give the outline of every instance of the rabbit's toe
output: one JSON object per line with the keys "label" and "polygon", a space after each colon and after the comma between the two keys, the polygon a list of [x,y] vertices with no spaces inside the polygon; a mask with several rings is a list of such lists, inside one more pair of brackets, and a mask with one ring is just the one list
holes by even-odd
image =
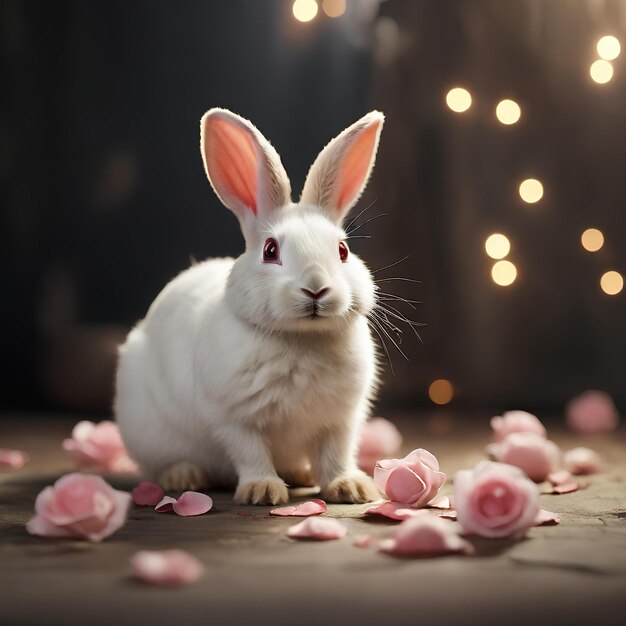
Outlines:
{"label": "rabbit's toe", "polygon": [[362,503],[374,501],[381,497],[378,489],[370,477],[363,475],[358,475],[353,475],[340,477],[334,480],[326,487],[322,491],[322,497],[327,501],[333,503]]}
{"label": "rabbit's toe", "polygon": [[241,504],[268,505],[286,504],[289,499],[288,490],[284,482],[278,478],[268,478],[242,484],[239,485],[235,493],[234,499],[236,503]]}
{"label": "rabbit's toe", "polygon": [[181,462],[172,466],[162,473],[159,479],[160,484],[166,492],[172,491],[195,490],[200,490],[207,489],[209,485],[207,476],[203,469],[197,465],[187,462]]}

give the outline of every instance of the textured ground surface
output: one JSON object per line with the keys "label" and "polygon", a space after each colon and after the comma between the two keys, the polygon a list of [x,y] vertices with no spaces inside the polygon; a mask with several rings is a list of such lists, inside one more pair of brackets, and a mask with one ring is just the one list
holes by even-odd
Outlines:
{"label": "textured ground surface", "polygon": [[[345,519],[351,535],[345,540],[321,543],[296,542],[285,538],[285,529],[298,520],[268,517],[268,507],[243,507],[232,504],[228,493],[215,493],[215,509],[198,518],[181,518],[135,507],[124,529],[99,546],[80,541],[50,541],[28,536],[24,529],[38,491],[72,468],[59,445],[76,420],[3,417],[0,421],[0,447],[21,448],[31,454],[31,463],[19,471],[0,470],[0,624],[124,625],[129,624],[374,624],[378,626],[412,624],[621,624],[626,610],[626,433],[584,441],[557,427],[550,428],[551,437],[565,449],[584,442],[602,453],[609,464],[608,472],[592,477],[584,491],[560,496],[542,496],[543,507],[560,513],[561,526],[535,528],[524,542],[476,541],[477,556],[420,560],[398,560],[375,551],[353,547],[351,538],[364,531],[383,538],[394,523],[361,518],[365,506],[330,506],[328,514]],[[466,420],[421,415],[397,420],[406,437],[404,448],[426,447],[438,456],[448,475],[483,458],[482,448],[489,436],[486,417],[483,428],[467,429]],[[196,554],[208,568],[201,582],[186,589],[166,590],[146,587],[130,578],[129,559],[137,549],[184,548]],[[128,479],[111,479],[115,487],[129,489],[135,484]]]}

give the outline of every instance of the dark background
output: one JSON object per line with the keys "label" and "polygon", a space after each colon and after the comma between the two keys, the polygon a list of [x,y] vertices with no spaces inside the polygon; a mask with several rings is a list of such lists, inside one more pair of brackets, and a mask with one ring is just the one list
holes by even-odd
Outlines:
{"label": "dark background", "polygon": [[[388,290],[423,301],[410,315],[421,323],[422,343],[408,336],[402,347],[411,361],[391,352],[395,375],[387,369],[379,407],[428,405],[428,384],[440,377],[451,380],[456,392],[450,407],[500,410],[514,407],[558,411],[571,396],[591,387],[609,391],[623,408],[626,402],[626,291],[611,297],[600,291],[599,276],[610,268],[626,274],[626,75],[625,52],[614,62],[615,76],[606,86],[591,82],[588,72],[599,36],[613,33],[626,48],[626,2],[618,0],[445,0],[349,0],[346,14],[333,20],[321,12],[310,24],[296,22],[290,0],[151,2],[2,2],[0,16],[3,94],[0,104],[1,241],[0,409],[109,411],[116,348],[165,283],[196,258],[239,254],[244,247],[235,218],[217,200],[205,179],[199,151],[199,118],[211,106],[227,107],[252,120],[279,150],[297,196],[310,163],[329,139],[373,107],[387,115],[375,174],[359,208],[375,201],[364,217],[389,213],[361,229],[373,237],[353,242],[373,270],[410,255],[410,259],[376,276],[417,278],[421,283],[387,282]],[[493,284],[483,243],[491,232],[507,233],[519,278],[508,288]],[[514,98],[522,107],[521,122],[509,127],[497,123],[493,111],[501,98]],[[472,91],[473,105],[465,114],[454,114],[445,104],[445,93],[458,84]],[[544,198],[534,206],[523,203],[516,192],[520,181],[530,176],[543,180]],[[605,232],[605,246],[594,255],[582,250],[579,234],[591,225]]]}

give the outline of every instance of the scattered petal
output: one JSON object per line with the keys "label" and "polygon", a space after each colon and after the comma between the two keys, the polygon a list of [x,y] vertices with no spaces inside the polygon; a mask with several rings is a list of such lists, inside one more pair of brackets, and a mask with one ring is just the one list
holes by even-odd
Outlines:
{"label": "scattered petal", "polygon": [[317,499],[313,499],[295,506],[290,506],[277,508],[270,511],[270,515],[281,516],[287,516],[304,517],[321,514],[327,511],[327,505],[323,500]]}
{"label": "scattered petal", "polygon": [[455,526],[430,515],[426,515],[407,520],[398,526],[392,539],[385,540],[379,544],[379,549],[384,552],[407,557],[426,557],[439,556],[452,553],[462,553],[469,554],[473,552],[473,546],[459,536]]}
{"label": "scattered petal", "polygon": [[547,478],[550,483],[554,485],[558,485],[570,482],[572,481],[572,476],[570,472],[566,470],[560,470],[555,472],[548,474]]}
{"label": "scattered petal", "polygon": [[403,503],[386,501],[381,504],[371,507],[365,511],[366,514],[371,515],[378,515],[386,517],[390,519],[402,521],[411,517],[415,517],[429,514],[423,509],[418,509],[410,507]]}
{"label": "scattered petal", "polygon": [[567,482],[559,484],[554,486],[552,492],[554,494],[564,494],[571,493],[576,491],[580,489],[580,484],[576,482],[572,481],[571,482]]}
{"label": "scattered petal", "polygon": [[431,508],[442,509],[450,509],[452,505],[451,501],[449,496],[440,496],[427,503],[427,507]]}
{"label": "scattered petal", "polygon": [[568,426],[575,431],[584,434],[592,434],[612,431],[618,426],[620,419],[617,409],[610,395],[602,391],[589,390],[574,398],[569,402],[566,408],[566,418]]}
{"label": "scattered petal", "polygon": [[287,536],[291,538],[322,540],[330,540],[339,539],[347,535],[348,531],[345,525],[333,518],[314,517],[310,517],[291,527],[287,531]]}
{"label": "scattered petal", "polygon": [[151,482],[143,481],[133,489],[131,493],[133,502],[138,505],[143,506],[155,506],[164,498],[165,493],[160,485]]}
{"label": "scattered petal", "polygon": [[360,534],[355,537],[353,544],[356,547],[365,548],[371,546],[373,542],[373,538],[368,534]]}
{"label": "scattered petal", "polygon": [[18,450],[4,449],[0,448],[0,466],[7,466],[16,469],[20,469],[29,461],[29,457],[25,452]]}
{"label": "scattered petal", "polygon": [[535,526],[557,525],[561,522],[559,516],[555,513],[541,508],[535,520]]}
{"label": "scattered petal", "polygon": [[201,578],[204,572],[204,565],[194,556],[183,550],[165,550],[161,551],[139,551],[132,557],[131,562],[135,577],[149,584],[175,587],[187,585],[195,582]]}
{"label": "scattered petal", "polygon": [[457,514],[456,510],[452,510],[445,512],[438,515],[439,518],[455,521],[457,520]]}
{"label": "scattered petal", "polygon": [[156,504],[155,509],[158,512],[169,512],[173,510],[173,506],[176,502],[175,498],[168,496],[164,496],[161,501]]}
{"label": "scattered petal", "polygon": [[206,494],[192,491],[185,491],[172,505],[173,509],[176,514],[180,516],[194,516],[206,513],[212,508],[213,504],[212,498]]}
{"label": "scattered petal", "polygon": [[564,467],[573,474],[580,475],[597,473],[603,470],[603,463],[599,455],[592,449],[585,447],[578,447],[568,451],[564,454],[563,461]]}

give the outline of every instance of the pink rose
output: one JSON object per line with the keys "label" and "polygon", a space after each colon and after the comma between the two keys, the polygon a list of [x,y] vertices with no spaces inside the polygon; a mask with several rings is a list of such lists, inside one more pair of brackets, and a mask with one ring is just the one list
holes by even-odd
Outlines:
{"label": "pink rose", "polygon": [[122,527],[125,522],[131,499],[130,493],[115,490],[101,477],[87,474],[73,473],[59,478],[53,486],[46,487],[37,497],[35,505],[36,515],[27,522],[26,529],[31,534],[46,537],[64,537],[85,538],[91,541],[98,542],[109,536]]}
{"label": "pink rose", "polygon": [[613,430],[617,427],[620,419],[615,405],[610,395],[604,392],[590,390],[572,399],[566,407],[566,420],[571,429],[580,433],[591,434],[606,432]]}
{"label": "pink rose", "polygon": [[171,549],[173,550],[151,551],[144,550],[136,553],[131,559],[131,563],[135,577],[144,582],[160,586],[178,587],[194,583],[204,575],[204,565],[194,556],[183,550]]}
{"label": "pink rose", "polygon": [[22,468],[29,460],[28,456],[24,451],[0,448],[0,466],[7,466],[16,469]]}
{"label": "pink rose", "polygon": [[492,428],[495,441],[503,441],[509,434],[517,432],[531,432],[543,437],[547,435],[545,428],[538,418],[532,414],[524,411],[516,410],[506,412],[501,416],[497,416],[492,418],[490,423]]}
{"label": "pink rose", "polygon": [[577,475],[596,473],[602,471],[603,464],[599,455],[594,451],[586,447],[578,447],[564,453],[563,464],[566,470]]}
{"label": "pink rose", "polygon": [[437,494],[444,483],[446,478],[445,474],[439,471],[439,464],[434,455],[423,449],[416,449],[402,459],[395,459],[381,460],[376,463],[374,474],[374,480],[379,489],[384,492],[391,501],[403,503],[417,508],[426,506]]}
{"label": "pink rose", "polygon": [[484,461],[473,468],[459,471],[454,478],[455,494],[454,499],[457,512],[457,519],[467,533],[480,535],[486,537],[522,537],[534,525],[540,511],[538,487],[519,469],[511,465]]}
{"label": "pink rose", "polygon": [[371,475],[378,460],[388,457],[398,452],[402,444],[403,438],[396,426],[387,420],[381,417],[376,417],[369,420],[362,425],[361,434],[358,450],[358,464],[359,468]]}
{"label": "pink rose", "polygon": [[510,464],[520,468],[533,480],[540,482],[546,479],[547,475],[556,470],[560,462],[560,454],[559,449],[555,443],[537,434],[528,432],[517,432],[509,435],[501,442],[487,445],[487,451],[490,457],[497,461]]}
{"label": "pink rose", "polygon": [[116,473],[133,473],[137,471],[137,466],[130,458],[127,453],[117,425],[108,419],[97,424],[89,421],[82,421],[77,423],[72,432],[72,437],[63,441],[63,448],[71,453],[79,466],[88,466],[100,471]]}

